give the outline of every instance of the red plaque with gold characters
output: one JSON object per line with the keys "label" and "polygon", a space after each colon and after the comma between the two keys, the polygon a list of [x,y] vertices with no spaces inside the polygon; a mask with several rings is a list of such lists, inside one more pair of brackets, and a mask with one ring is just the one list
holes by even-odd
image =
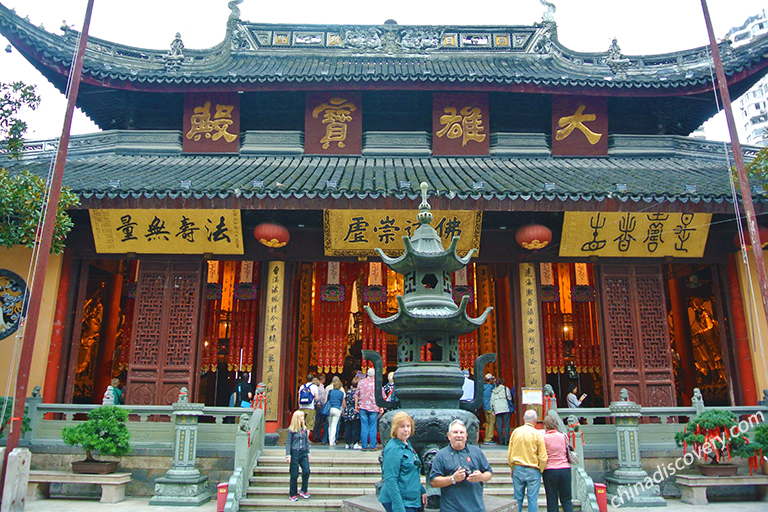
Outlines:
{"label": "red plaque with gold characters", "polygon": [[183,133],[183,153],[235,153],[239,152],[240,113],[239,108],[239,95],[235,93],[197,93],[185,95],[184,106]]}
{"label": "red plaque with gold characters", "polygon": [[305,154],[324,155],[328,154],[343,155],[360,155],[362,151],[362,96],[360,92],[344,92],[307,92],[306,97],[305,122]]}
{"label": "red plaque with gold characters", "polygon": [[593,97],[554,96],[552,104],[552,156],[607,156],[608,144],[608,127],[607,98]]}
{"label": "red plaque with gold characters", "polygon": [[433,93],[433,131],[432,135],[433,155],[488,155],[490,142],[488,97],[487,93]]}

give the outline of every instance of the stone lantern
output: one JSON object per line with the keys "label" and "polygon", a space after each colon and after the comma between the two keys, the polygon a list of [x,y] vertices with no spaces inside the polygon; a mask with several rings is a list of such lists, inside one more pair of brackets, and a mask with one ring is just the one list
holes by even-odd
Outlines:
{"label": "stone lantern", "polygon": [[[458,337],[474,331],[482,325],[492,310],[488,308],[477,318],[469,317],[466,310],[469,298],[465,295],[458,306],[452,298],[451,274],[469,264],[474,248],[463,258],[456,253],[459,236],[454,236],[448,249],[444,249],[439,235],[430,224],[433,218],[427,199],[427,183],[421,183],[422,199],[417,217],[419,224],[411,237],[404,236],[405,251],[401,257],[391,258],[377,248],[377,253],[388,267],[404,276],[404,294],[396,297],[400,309],[395,315],[385,318],[378,317],[367,305],[366,310],[374,324],[383,331],[398,337],[398,367],[394,375],[397,403],[385,402],[380,394],[381,380],[377,378],[376,389],[377,406],[384,407],[399,406],[413,418],[417,427],[411,442],[425,463],[426,474],[436,451],[447,444],[446,434],[451,420],[460,419],[467,425],[468,442],[477,444],[480,423],[473,412],[482,405],[482,377],[485,364],[495,361],[495,354],[483,354],[475,362],[475,398],[471,403],[460,402],[464,377],[459,365]],[[365,349],[362,356],[373,362],[378,375],[381,375],[382,365],[380,354]],[[387,411],[379,422],[380,432],[389,432],[392,418],[397,411]],[[421,361],[421,348],[431,343],[431,361]],[[383,442],[388,441],[388,436],[382,435]]]}

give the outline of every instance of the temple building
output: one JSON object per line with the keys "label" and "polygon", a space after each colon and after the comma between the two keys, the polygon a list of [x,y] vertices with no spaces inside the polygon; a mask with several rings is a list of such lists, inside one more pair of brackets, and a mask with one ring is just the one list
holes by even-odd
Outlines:
{"label": "temple building", "polygon": [[[371,363],[361,358],[361,349],[376,350],[390,372],[398,363],[396,338],[375,328],[363,307],[383,318],[397,313],[397,296],[410,286],[449,287],[456,303],[469,296],[467,314],[474,319],[491,306],[493,311],[479,330],[461,336],[451,362],[468,370],[478,355],[495,351],[498,359],[485,369],[519,390],[552,384],[561,408],[572,385],[589,395],[583,406],[606,407],[624,389],[642,406],[689,405],[694,386],[700,388],[708,405],[751,404],[768,384],[758,326],[766,330],[762,309],[753,307],[754,262],[746,269],[734,241],[737,211],[729,180],[732,156],[727,145],[687,137],[718,110],[708,48],[645,56],[623,55],[617,40],[603,53],[578,53],[561,45],[552,16],[531,26],[363,26],[264,24],[243,21],[233,1],[224,41],[209,50],[186,49],[179,34],[166,49],[150,50],[89,37],[77,106],[104,131],[71,140],[63,182],[81,198],[63,257],[55,259],[29,385],[41,385],[46,402],[98,403],[111,377],[122,381],[128,404],[169,404],[187,387],[192,401],[226,406],[235,382],[242,377],[266,383],[268,429],[285,426],[297,402],[297,388],[309,372],[339,375],[345,383]],[[450,282],[408,282],[383,266],[375,247],[394,258],[403,252],[403,236],[414,234],[421,182],[428,182],[435,229],[446,247],[460,234],[459,255],[478,250],[467,267],[452,274]],[[35,26],[0,4],[0,33],[56,87],[64,91],[78,33],[65,27],[57,34]],[[732,97],[740,96],[763,76],[768,65],[768,36],[740,46],[720,45]],[[56,142],[29,143],[23,159],[7,168],[47,174]],[[0,252],[0,266],[19,278],[28,263],[18,249]],[[449,357],[427,344],[417,356],[424,360]],[[765,196],[754,197],[758,215],[768,210]],[[0,340],[0,354],[10,351],[12,336]],[[745,157],[751,160],[759,148],[746,146]]]}

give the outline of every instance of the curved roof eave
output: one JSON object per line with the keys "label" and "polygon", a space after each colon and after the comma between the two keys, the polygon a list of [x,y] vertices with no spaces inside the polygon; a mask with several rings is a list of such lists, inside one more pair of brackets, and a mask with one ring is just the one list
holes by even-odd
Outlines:
{"label": "curved roof eave", "polygon": [[[168,51],[137,48],[90,37],[84,70],[84,81],[109,88],[168,92],[189,90],[190,86],[246,86],[298,84],[308,87],[331,83],[392,85],[459,84],[472,88],[526,85],[563,90],[591,88],[594,95],[609,90],[622,90],[625,94],[657,92],[682,94],[711,89],[706,47],[659,55],[635,56],[575,52],[562,46],[549,26],[539,24],[527,27],[454,27],[364,26],[350,27],[332,26],[252,24],[237,21],[225,39],[213,48],[202,50],[184,49],[176,67]],[[389,53],[376,49],[298,47],[294,44],[283,47],[259,42],[259,33],[328,34],[333,32],[399,30],[402,38],[408,30],[425,30],[429,29],[461,36],[484,32],[520,33],[529,38],[521,51],[493,47],[444,49],[412,53]],[[32,25],[0,4],[0,31],[29,59],[59,75],[66,75],[76,40],[76,32],[68,30],[61,36]],[[768,37],[737,48],[723,47],[725,74],[738,80],[768,67]],[[247,50],[232,50],[234,30],[247,35]]]}

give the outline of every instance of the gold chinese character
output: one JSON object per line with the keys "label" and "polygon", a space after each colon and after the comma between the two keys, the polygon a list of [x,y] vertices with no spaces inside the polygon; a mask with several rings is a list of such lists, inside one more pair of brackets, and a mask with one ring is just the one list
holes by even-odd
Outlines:
{"label": "gold chinese character", "polygon": [[457,109],[453,107],[447,107],[443,110],[447,115],[441,116],[440,123],[446,126],[436,133],[437,137],[447,136],[447,138],[452,139],[458,138],[463,136],[462,146],[465,146],[469,140],[473,140],[477,142],[481,142],[485,140],[486,135],[481,132],[485,129],[482,125],[482,118],[481,109],[477,107],[465,106],[457,115]]}
{"label": "gold chinese character", "polygon": [[352,103],[347,103],[345,98],[333,98],[328,102],[331,104],[324,103],[315,108],[312,114],[313,118],[318,118],[319,113],[324,112],[322,124],[326,124],[326,134],[321,140],[323,149],[328,149],[331,142],[336,142],[339,148],[345,147],[345,143],[347,132],[347,123],[353,120],[351,113],[356,110],[356,106]]}
{"label": "gold chinese character", "polygon": [[215,105],[216,110],[213,121],[211,120],[210,109],[210,102],[208,101],[201,107],[195,107],[191,118],[191,127],[185,138],[199,141],[203,133],[205,137],[216,141],[223,137],[228,142],[233,142],[238,136],[227,131],[233,123],[231,114],[234,108],[234,105]]}
{"label": "gold chinese character", "polygon": [[573,116],[566,116],[559,119],[558,124],[562,129],[557,130],[555,138],[559,141],[567,138],[577,127],[584,134],[591,145],[595,144],[601,139],[602,135],[591,131],[582,123],[596,120],[596,114],[583,114],[586,105],[580,105]]}

